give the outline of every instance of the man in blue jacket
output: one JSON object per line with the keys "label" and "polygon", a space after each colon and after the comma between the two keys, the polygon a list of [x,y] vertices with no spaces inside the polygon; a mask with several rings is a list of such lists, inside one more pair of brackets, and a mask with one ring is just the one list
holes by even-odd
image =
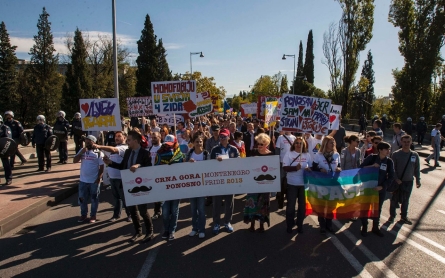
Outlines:
{"label": "man in blue jacket", "polygon": [[34,129],[32,140],[32,145],[34,149],[35,147],[38,159],[38,171],[44,171],[45,157],[46,159],[46,172],[51,171],[51,155],[50,151],[45,148],[45,143],[48,137],[52,136],[52,128],[45,123],[45,116],[39,114],[36,119],[37,123]]}
{"label": "man in blue jacket", "polygon": [[[19,142],[21,133],[24,131],[23,127],[20,122],[14,119],[14,113],[11,111],[6,111],[4,115],[6,119],[7,120],[3,123],[6,125],[11,129],[12,137],[13,140],[18,144]],[[16,154],[20,158],[21,162],[21,165],[25,164],[27,161],[20,151],[18,147],[17,150],[15,154],[10,157],[10,163],[11,169],[14,169],[15,159]]]}

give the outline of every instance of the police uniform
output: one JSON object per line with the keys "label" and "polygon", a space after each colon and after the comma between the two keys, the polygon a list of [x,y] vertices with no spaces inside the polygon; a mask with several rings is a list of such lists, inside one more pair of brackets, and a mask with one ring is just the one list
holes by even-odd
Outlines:
{"label": "police uniform", "polygon": [[[3,166],[5,174],[5,178],[7,182],[10,181],[12,181],[12,172],[11,165],[10,165],[8,157],[2,157],[1,159]],[[7,138],[11,138],[12,140],[12,135],[11,130],[8,125],[2,124],[0,126],[0,138],[6,137]]]}
{"label": "police uniform", "polygon": [[[12,139],[17,143],[19,143],[20,137],[20,136],[24,130],[24,129],[20,122],[16,120],[12,119],[10,120],[5,120],[4,124],[10,128],[12,135]],[[17,155],[20,159],[23,164],[27,161],[24,156],[23,156],[19,150],[19,148],[17,148],[17,150],[15,154],[10,157],[10,165],[12,169],[14,168],[15,160],[15,156]]]}
{"label": "police uniform", "polygon": [[48,125],[44,123],[38,123],[34,128],[33,137],[32,135],[32,140],[33,148],[35,145],[37,154],[38,160],[39,171],[43,171],[45,162],[45,157],[46,159],[46,167],[48,171],[51,167],[51,155],[50,151],[45,148],[45,143],[48,137],[52,136],[52,128]]}
{"label": "police uniform", "polygon": [[74,118],[72,122],[71,129],[71,134],[70,132],[71,139],[74,135],[75,151],[76,155],[83,147],[83,141],[81,140],[82,136],[86,133],[82,130],[82,124],[81,119],[78,119]]}
{"label": "police uniform", "polygon": [[68,150],[67,145],[68,137],[69,123],[64,117],[62,120],[58,119],[56,121],[53,128],[53,133],[59,138],[60,142],[58,147],[59,157],[59,163],[63,163],[65,164],[68,159]]}

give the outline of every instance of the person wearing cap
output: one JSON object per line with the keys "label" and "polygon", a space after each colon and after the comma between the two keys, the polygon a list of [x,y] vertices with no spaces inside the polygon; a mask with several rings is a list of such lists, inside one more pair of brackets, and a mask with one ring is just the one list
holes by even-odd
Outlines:
{"label": "person wearing cap", "polygon": [[423,143],[424,138],[428,128],[426,121],[425,123],[425,119],[422,115],[422,117],[420,117],[418,123],[417,121],[416,128],[418,145],[422,145]]}
{"label": "person wearing cap", "polygon": [[[224,225],[228,233],[233,232],[233,228],[230,222],[231,222],[233,213],[234,201],[234,195],[224,195],[222,196],[213,196],[213,225],[213,234],[218,235],[220,228],[220,221],[221,213],[220,211],[223,198],[224,200],[225,210]],[[232,159],[237,158],[240,156],[237,148],[229,144],[230,131],[226,129],[221,129],[219,135],[220,143],[211,150],[210,159],[215,159],[219,161],[223,161],[223,159]]]}
{"label": "person wearing cap", "polygon": [[[128,132],[127,143],[129,148],[125,151],[123,159],[120,163],[113,162],[110,158],[106,157],[105,156],[104,161],[109,167],[121,170],[128,169],[132,172],[139,171],[136,169],[143,167],[148,167],[152,166],[150,153],[141,145],[143,136],[137,128],[136,128]],[[154,238],[152,221],[149,213],[147,204],[140,204],[136,206],[130,206],[128,207],[135,230],[135,233],[129,242],[136,242],[142,235],[142,228],[139,215],[143,218],[146,230],[146,234],[142,242],[147,242]]]}
{"label": "person wearing cap", "polygon": [[78,201],[81,211],[81,215],[77,222],[81,223],[87,221],[88,209],[88,199],[91,199],[90,223],[96,223],[96,215],[99,205],[100,181],[102,177],[104,169],[103,153],[98,149],[93,147],[97,140],[93,135],[88,135],[85,139],[85,147],[83,148],[74,156],[73,163],[81,162],[80,173],[80,179],[78,193]]}
{"label": "person wearing cap", "polygon": [[[126,207],[123,189],[121,175],[120,170],[112,167],[107,167],[106,171],[107,171],[110,178],[111,190],[115,201],[113,215],[110,221],[114,222],[118,220],[121,216],[122,207],[125,209],[127,216],[127,220],[131,221],[130,212],[128,208]],[[123,159],[128,146],[126,145],[127,135],[121,131],[115,131],[115,146],[106,146],[93,144],[93,149],[99,149],[102,151],[110,153],[109,158],[112,162],[121,163]]]}
{"label": "person wearing cap", "polygon": [[220,143],[219,137],[220,127],[219,125],[215,124],[211,126],[212,136],[212,137],[207,139],[206,141],[206,145],[205,149],[210,153],[212,149]]}
{"label": "person wearing cap", "polygon": [[[14,113],[11,111],[6,111],[5,114],[6,121],[3,123],[11,129],[12,137],[13,140],[18,144],[20,140],[20,136],[24,130],[23,127],[20,122],[14,119]],[[21,165],[25,164],[27,162],[26,158],[22,155],[18,147],[16,151],[10,158],[10,163],[11,169],[14,169],[15,160],[15,156],[17,155],[21,161]]]}
{"label": "person wearing cap", "polygon": [[[169,134],[165,137],[165,141],[157,152],[156,160],[156,165],[169,165],[177,163],[182,163],[184,159],[183,155],[179,147],[178,141],[175,136]],[[175,232],[176,230],[179,212],[179,208],[180,200],[170,200],[164,202],[162,206],[162,211],[164,230],[162,237],[162,239],[167,239],[171,241],[175,239]]]}
{"label": "person wearing cap", "polygon": [[[5,178],[6,182],[2,185],[11,185],[12,183],[12,172],[10,162],[8,157],[7,156],[3,157],[2,155],[1,159],[3,166],[5,174]],[[12,134],[11,130],[8,126],[4,124],[3,119],[0,114],[0,138],[8,138],[12,139]]]}
{"label": "person wearing cap", "polygon": [[63,111],[59,111],[57,114],[57,119],[54,125],[53,130],[54,134],[59,138],[59,147],[58,145],[59,160],[56,164],[66,164],[68,159],[68,149],[67,145],[68,137],[69,123],[70,122],[65,119],[66,113]]}
{"label": "person wearing cap", "polygon": [[51,152],[45,148],[45,143],[48,138],[53,134],[50,126],[45,123],[45,117],[42,115],[38,115],[36,119],[37,123],[34,128],[32,136],[32,145],[36,150],[38,161],[38,171],[44,171],[45,157],[46,159],[46,172],[51,171]]}
{"label": "person wearing cap", "polygon": [[411,117],[408,117],[406,123],[403,125],[403,129],[407,134],[412,136],[413,133],[416,129],[415,125],[413,124],[412,119]]}
{"label": "person wearing cap", "polygon": [[83,147],[83,143],[82,136],[86,134],[85,133],[82,129],[81,114],[78,112],[76,112],[72,121],[71,126],[70,137],[72,140],[74,136],[75,150],[76,155]]}

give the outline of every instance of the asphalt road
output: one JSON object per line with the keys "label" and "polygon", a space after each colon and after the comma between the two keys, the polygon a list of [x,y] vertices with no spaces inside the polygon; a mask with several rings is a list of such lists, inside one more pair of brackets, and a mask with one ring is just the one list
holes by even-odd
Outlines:
{"label": "asphalt road", "polygon": [[304,221],[304,234],[287,234],[284,218],[284,210],[278,210],[276,200],[272,198],[271,211],[271,226],[263,233],[252,233],[247,231],[248,226],[242,222],[243,195],[236,196],[236,206],[233,221],[235,231],[229,235],[223,228],[218,236],[213,236],[211,232],[211,208],[206,206],[207,221],[206,238],[202,240],[187,236],[191,230],[190,205],[185,199],[181,204],[179,225],[175,240],[168,242],[161,239],[162,220],[154,220],[155,238],[147,244],[131,244],[127,241],[133,233],[133,225],[122,219],[116,222],[107,221],[112,215],[112,198],[110,190],[102,190],[97,223],[91,224],[77,224],[80,210],[73,196],[0,238],[0,277],[234,277],[445,277],[445,220],[444,171],[422,165],[422,188],[413,190],[409,212],[414,224],[406,225],[385,223],[388,216],[389,200],[385,201],[382,217],[386,237],[380,238],[370,232],[365,239],[360,236],[360,222],[334,221],[335,234],[320,235],[316,217],[310,216]]}

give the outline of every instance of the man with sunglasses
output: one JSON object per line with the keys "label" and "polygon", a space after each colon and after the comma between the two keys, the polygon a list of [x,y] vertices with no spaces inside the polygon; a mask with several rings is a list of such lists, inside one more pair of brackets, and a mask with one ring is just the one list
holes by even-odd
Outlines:
{"label": "man with sunglasses", "polygon": [[377,148],[378,144],[382,141],[382,137],[380,136],[374,136],[372,139],[372,147],[366,150],[365,154],[365,158],[370,155],[374,154],[378,154],[378,150]]}
{"label": "man with sunglasses", "polygon": [[[213,209],[212,213],[214,226],[213,227],[213,234],[217,235],[220,229],[221,203],[224,198],[225,210],[224,224],[226,231],[230,233],[233,232],[233,228],[230,222],[231,222],[233,213],[234,203],[234,195],[225,195],[221,196],[213,196]],[[239,152],[237,148],[229,144],[230,131],[226,129],[221,129],[219,133],[219,137],[220,143],[211,150],[210,159],[217,159],[218,161],[222,161],[226,159],[231,159],[239,157]]]}

